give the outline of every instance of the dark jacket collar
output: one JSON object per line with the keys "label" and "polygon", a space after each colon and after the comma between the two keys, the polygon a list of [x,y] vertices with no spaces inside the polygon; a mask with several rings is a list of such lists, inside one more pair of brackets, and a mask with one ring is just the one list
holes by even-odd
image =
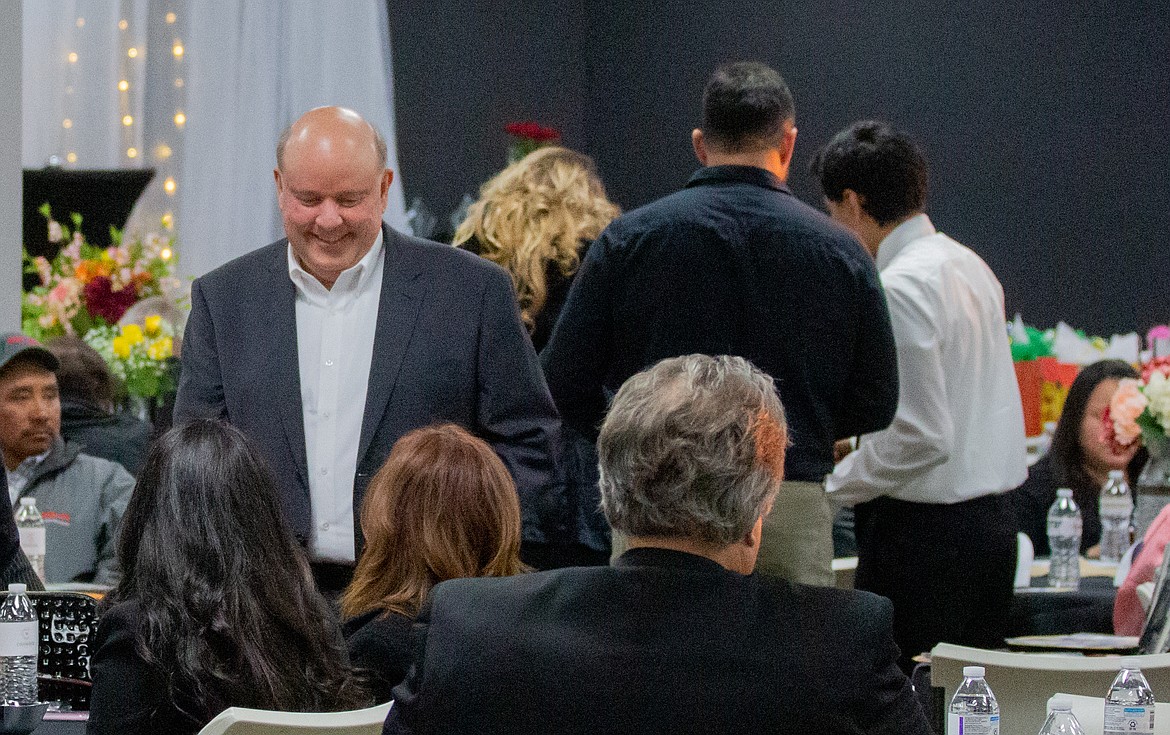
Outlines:
{"label": "dark jacket collar", "polygon": [[80,452],[80,446],[65,442],[59,435],[54,441],[49,453],[33,472],[21,493],[22,496],[44,477],[54,473],[71,464]]}
{"label": "dark jacket collar", "polygon": [[628,550],[613,562],[613,566],[625,568],[650,566],[654,567],[698,571],[708,573],[732,573],[717,562],[702,556],[668,549],[648,547],[639,547]]}
{"label": "dark jacket collar", "polygon": [[775,190],[787,194],[791,193],[786,184],[780,179],[769,171],[758,167],[737,165],[706,166],[695,172],[687,183],[688,188],[696,186],[723,183],[745,183]]}

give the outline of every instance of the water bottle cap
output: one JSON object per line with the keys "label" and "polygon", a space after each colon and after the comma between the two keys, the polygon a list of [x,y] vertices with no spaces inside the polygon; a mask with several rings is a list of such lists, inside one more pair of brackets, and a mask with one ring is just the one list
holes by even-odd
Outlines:
{"label": "water bottle cap", "polygon": [[1073,491],[1068,488],[1059,488],[1057,491],[1057,498],[1073,498]]}
{"label": "water bottle cap", "polygon": [[27,589],[27,585],[24,583],[14,583],[16,582],[8,584],[8,592],[11,594],[22,594],[26,593]]}
{"label": "water bottle cap", "polygon": [[35,498],[31,497],[24,497],[20,499],[20,506],[34,506],[36,502]]}
{"label": "water bottle cap", "polygon": [[1124,479],[1124,470],[1115,469],[1108,472],[1108,478],[1115,480],[1120,480]]}
{"label": "water bottle cap", "polygon": [[1072,701],[1070,697],[1066,695],[1055,695],[1048,700],[1048,709],[1050,712],[1055,711],[1071,711],[1072,707]]}
{"label": "water bottle cap", "polygon": [[964,678],[984,678],[985,674],[985,667],[981,666],[965,666],[963,669],[963,674]]}
{"label": "water bottle cap", "polygon": [[1133,657],[1123,657],[1120,662],[1121,668],[1136,671],[1140,671],[1141,662],[1140,659]]}

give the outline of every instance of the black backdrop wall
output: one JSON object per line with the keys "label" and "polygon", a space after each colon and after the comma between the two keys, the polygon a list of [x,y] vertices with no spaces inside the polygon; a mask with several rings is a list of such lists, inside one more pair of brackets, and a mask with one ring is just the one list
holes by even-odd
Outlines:
{"label": "black backdrop wall", "polygon": [[1062,318],[1093,333],[1139,330],[1170,321],[1170,8],[1164,0],[1094,3],[1057,0],[955,3],[920,0],[898,2],[679,0],[670,3],[494,0],[398,0],[389,3],[395,74],[399,159],[408,199],[418,195],[445,220],[464,192],[471,193],[505,162],[505,122],[532,119],[561,128],[566,143],[595,157],[613,199],[628,210],[680,187],[695,167],[688,136],[697,121],[702,84],[717,62],[745,58],[765,61],[782,72],[796,97],[799,134],[791,187],[805,201],[819,206],[819,193],[807,172],[807,162],[835,131],[861,117],[885,118],[915,134],[932,162],[930,214],[939,228],[980,252],[1004,284],[1008,311],[1044,327]]}

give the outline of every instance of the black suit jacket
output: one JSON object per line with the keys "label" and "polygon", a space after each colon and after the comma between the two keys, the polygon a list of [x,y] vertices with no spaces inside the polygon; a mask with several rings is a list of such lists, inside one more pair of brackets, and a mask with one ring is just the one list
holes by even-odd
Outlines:
{"label": "black suit jacket", "polygon": [[[553,451],[560,424],[533,349],[523,327],[509,276],[503,269],[467,252],[402,234],[384,225],[384,271],[354,487],[354,513],[358,514],[366,486],[399,437],[413,429],[439,422],[456,422],[491,443],[516,480],[525,519],[526,539],[541,540],[539,524],[548,493],[555,492]],[[197,417],[223,418],[242,430],[257,446],[275,470],[287,518],[302,541],[311,535],[311,512],[298,359],[294,285],[288,274],[287,240],[281,240],[228,263],[193,282],[190,315],[183,342],[181,374],[175,408],[175,424]]]}
{"label": "black suit jacket", "polygon": [[736,574],[703,557],[659,549],[633,549],[610,567],[572,568],[503,579],[459,579],[437,585],[416,624],[414,665],[406,681],[394,689],[396,701],[383,733],[782,733],[877,733],[927,735],[931,732],[907,678],[895,665],[897,650],[891,635],[892,606],[886,599],[864,592],[808,587],[769,577]]}

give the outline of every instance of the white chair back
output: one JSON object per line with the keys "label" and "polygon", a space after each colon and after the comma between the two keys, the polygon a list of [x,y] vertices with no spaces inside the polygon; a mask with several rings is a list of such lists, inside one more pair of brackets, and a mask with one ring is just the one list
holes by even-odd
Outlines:
{"label": "white chair back", "polygon": [[1119,562],[1114,577],[1113,586],[1119,588],[1124,582],[1130,570],[1135,552],[1140,543],[1131,544]]}
{"label": "white chair back", "polygon": [[[1047,701],[1054,693],[1061,692],[1092,697],[1103,697],[1120,667],[1121,656],[1090,657],[1049,654],[1018,653],[971,648],[942,643],[932,650],[931,686],[944,688],[943,701],[947,704],[962,680],[962,668],[966,665],[985,666],[987,682],[996,696],[1001,712],[1001,735],[1035,735],[1040,729],[1047,715]],[[1146,656],[1135,656],[1154,692],[1164,697],[1170,695],[1170,653]]]}
{"label": "white chair back", "polygon": [[1031,571],[1035,555],[1034,546],[1029,536],[1021,531],[1017,533],[1018,548],[1017,565],[1014,585],[1017,589],[1030,587],[1031,582]]}
{"label": "white chair back", "polygon": [[331,713],[315,713],[281,712],[234,707],[226,709],[204,727],[198,735],[379,735],[393,702],[359,710]]}

